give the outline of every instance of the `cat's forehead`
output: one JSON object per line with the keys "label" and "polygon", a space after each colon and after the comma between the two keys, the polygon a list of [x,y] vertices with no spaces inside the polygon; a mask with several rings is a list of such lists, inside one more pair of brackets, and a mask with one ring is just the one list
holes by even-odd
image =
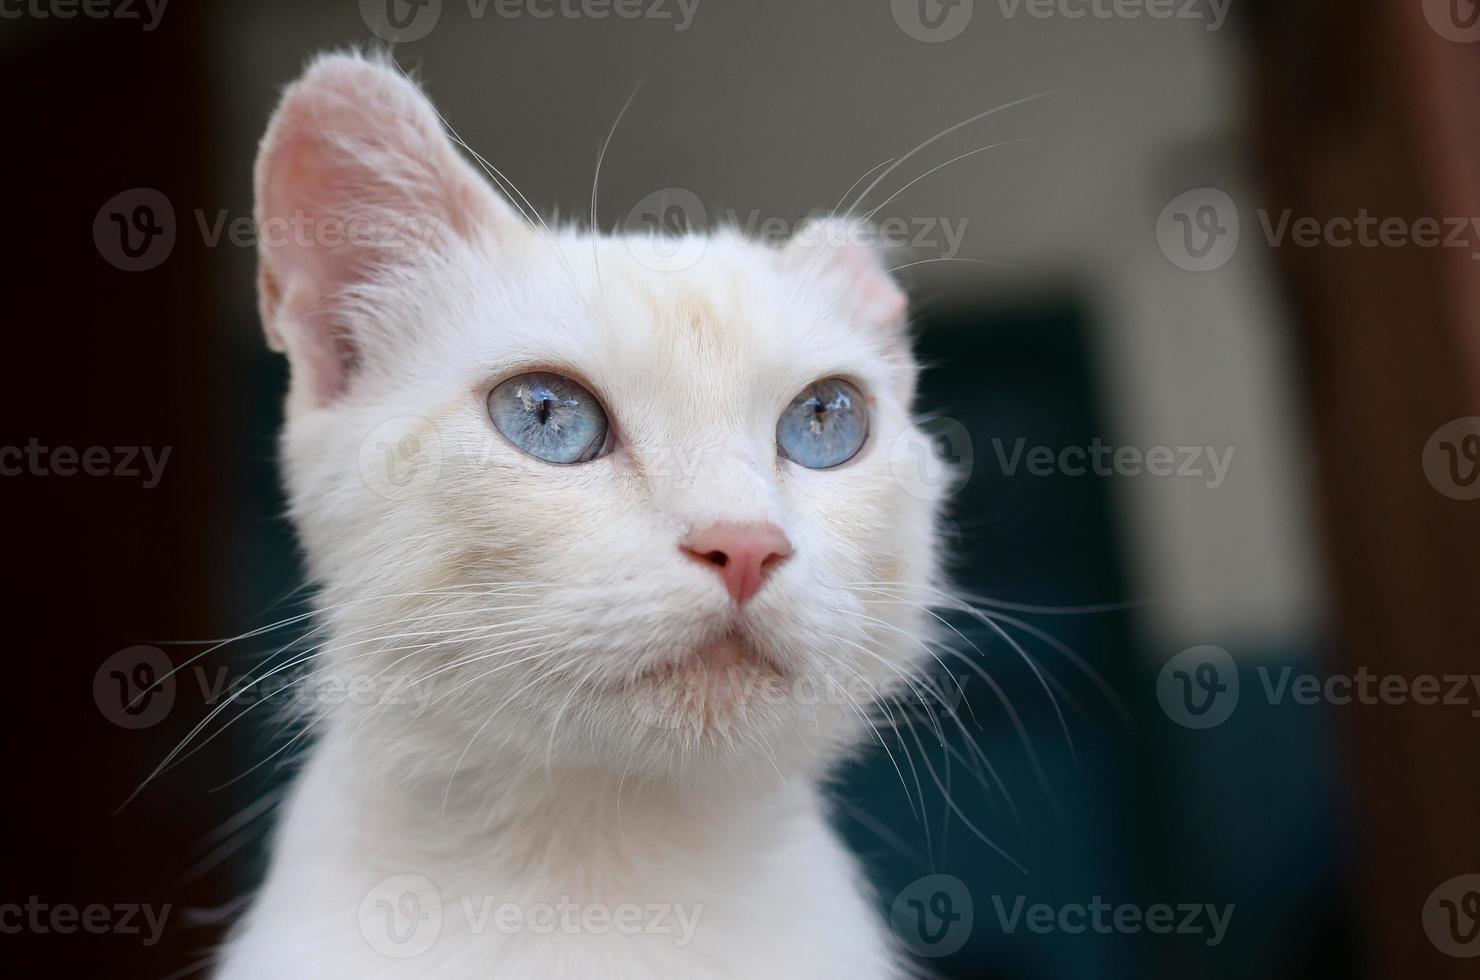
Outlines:
{"label": "cat's forehead", "polygon": [[881,353],[873,337],[849,323],[830,283],[804,266],[789,265],[773,247],[729,240],[708,240],[679,267],[670,248],[659,251],[651,241],[615,239],[569,241],[539,257],[541,289],[521,291],[511,315],[520,329],[506,330],[492,323],[486,340],[499,362],[523,362],[576,371],[596,380],[617,384],[661,381],[667,387],[741,385],[793,388],[826,373],[872,374]]}

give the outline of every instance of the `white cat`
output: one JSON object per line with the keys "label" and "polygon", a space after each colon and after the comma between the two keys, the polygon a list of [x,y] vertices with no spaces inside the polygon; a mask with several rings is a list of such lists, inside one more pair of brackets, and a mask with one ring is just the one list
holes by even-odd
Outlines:
{"label": "white cat", "polygon": [[820,783],[851,747],[871,739],[868,698],[928,657],[922,594],[937,583],[936,501],[904,489],[891,470],[891,448],[917,436],[909,413],[917,375],[906,332],[906,299],[876,256],[837,218],[809,224],[782,248],[720,232],[678,240],[544,227],[528,222],[451,145],[433,107],[390,63],[348,55],[322,56],[286,94],[265,135],[256,169],[261,311],[270,341],[290,359],[292,379],[281,449],[292,511],[319,595],[319,627],[305,685],[330,677],[346,691],[312,718],[315,741],[284,811],[267,882],[222,954],[222,980],[366,978],[892,979],[906,970],[855,862],[830,829]]}

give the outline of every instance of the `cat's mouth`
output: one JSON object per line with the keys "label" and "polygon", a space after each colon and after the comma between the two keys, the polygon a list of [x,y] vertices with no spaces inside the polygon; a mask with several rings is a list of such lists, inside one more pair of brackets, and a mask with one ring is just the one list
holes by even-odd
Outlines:
{"label": "cat's mouth", "polygon": [[706,642],[668,661],[650,668],[638,675],[638,682],[659,683],[690,680],[701,680],[712,683],[730,681],[751,676],[765,676],[786,679],[787,671],[746,637],[737,632],[731,632]]}
{"label": "cat's mouth", "polygon": [[722,727],[770,703],[785,700],[790,673],[759,646],[739,633],[726,633],[645,670],[626,685],[624,693],[636,699],[639,708],[649,722],[663,728],[704,729]]}

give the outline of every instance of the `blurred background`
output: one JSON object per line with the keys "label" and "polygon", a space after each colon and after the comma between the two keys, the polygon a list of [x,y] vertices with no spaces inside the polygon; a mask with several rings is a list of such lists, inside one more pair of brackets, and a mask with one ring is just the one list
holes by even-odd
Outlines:
{"label": "blurred background", "polygon": [[[466,142],[492,161],[548,220],[589,215],[593,168],[607,134],[597,219],[603,228],[734,226],[775,237],[864,190],[910,288],[926,375],[920,405],[942,452],[958,462],[951,507],[957,580],[1002,618],[952,617],[967,655],[990,676],[962,667],[960,715],[995,771],[973,773],[964,741],[903,743],[951,782],[904,786],[883,752],[861,753],[837,785],[839,825],[867,865],[894,930],[928,970],[958,978],[1471,977],[1480,942],[1476,551],[1480,541],[1480,155],[1480,7],[1470,0],[825,0],[354,0],[194,4],[181,0],[0,0],[0,76],[4,77],[8,382],[0,388],[0,486],[9,570],[8,803],[1,810],[11,868],[0,880],[0,959],[9,975],[195,976],[258,876],[284,776],[266,714],[222,715],[191,755],[129,799],[158,763],[272,651],[271,641],[243,640],[201,658],[146,710],[122,693],[206,648],[170,642],[236,636],[307,609],[273,460],[285,365],[263,345],[256,309],[250,165],[274,99],[317,50],[390,43]],[[905,486],[947,478],[924,462],[899,472]]]}

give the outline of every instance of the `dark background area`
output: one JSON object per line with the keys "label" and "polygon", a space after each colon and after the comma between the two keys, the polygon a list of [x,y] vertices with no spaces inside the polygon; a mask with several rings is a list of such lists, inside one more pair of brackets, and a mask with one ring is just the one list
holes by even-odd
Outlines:
{"label": "dark background area", "polygon": [[[1069,83],[1070,95],[1026,120],[978,132],[977,141],[1028,135],[1040,149],[934,182],[881,215],[972,218],[969,254],[1013,267],[953,266],[910,273],[926,374],[920,408],[958,423],[972,469],[952,501],[957,578],[969,593],[1054,610],[1021,614],[1042,636],[1022,641],[1052,678],[1066,726],[1031,670],[980,622],[952,617],[1021,719],[1022,739],[991,689],[966,675],[964,716],[1002,783],[976,781],[960,764],[965,744],[918,747],[944,773],[971,832],[927,780],[920,821],[883,752],[865,752],[839,778],[839,822],[889,904],[925,875],[959,878],[975,906],[968,941],[928,964],[957,978],[1324,977],[1466,974],[1424,937],[1424,899],[1446,877],[1476,870],[1457,830],[1474,811],[1473,718],[1333,708],[1243,697],[1230,721],[1204,732],[1179,725],[1158,702],[1158,674],[1172,655],[1203,642],[1228,649],[1254,692],[1256,664],[1319,672],[1381,663],[1409,673],[1467,669],[1476,635],[1454,597],[1411,650],[1390,630],[1364,649],[1354,627],[1407,621],[1390,584],[1432,576],[1459,598],[1472,582],[1475,518],[1422,483],[1423,442],[1440,422],[1476,411],[1454,339],[1471,311],[1434,253],[1279,252],[1258,241],[1250,186],[1321,215],[1385,201],[1406,214],[1465,214],[1474,197],[1436,192],[1415,146],[1457,146],[1465,112],[1419,118],[1410,66],[1440,64],[1424,44],[1388,35],[1383,4],[1250,4],[1211,40],[1203,24],[1013,20],[978,1],[971,32],[942,45],[905,36],[888,4],[701,2],[689,31],[644,24],[470,20],[452,3],[431,36],[396,48],[471,142],[500,163],[544,213],[582,213],[596,150],[631,87],[645,85],[603,174],[602,225],[615,228],[648,190],[691,185],[707,203],[794,219],[830,204],[858,173],[976,110]],[[0,930],[5,974],[163,978],[196,974],[260,872],[282,770],[269,710],[246,714],[134,795],[158,763],[213,709],[211,686],[246,676],[273,648],[271,638],[229,645],[181,676],[168,709],[139,728],[110,701],[109,659],[139,644],[157,645],[177,666],[206,647],[168,642],[234,636],[307,609],[274,467],[285,368],[262,344],[252,294],[254,250],[208,241],[198,222],[250,217],[250,155],[277,92],[316,49],[379,42],[353,3],[225,5],[173,1],[153,26],[120,17],[6,16],[0,23],[5,129],[7,382],[0,389],[0,445],[169,450],[158,486],[125,476],[0,476],[8,575],[4,621],[9,637],[4,903],[170,907],[160,941],[121,928]],[[1171,493],[1147,478],[1008,475],[994,448],[1027,445],[1234,444],[1240,483]],[[1212,948],[1202,936],[1006,931],[992,903],[1233,904],[1227,940]],[[1156,213],[1180,191],[1210,183],[1235,190],[1248,244],[1230,266],[1197,277],[1157,252]],[[152,268],[127,272],[97,224],[117,194],[154,188],[173,206],[173,244]],[[1418,408],[1392,436],[1353,406],[1369,391]],[[1398,565],[1365,532],[1374,525],[1418,542]],[[1373,291],[1343,313],[1332,299],[1356,281]],[[1413,868],[1411,888],[1380,888],[1395,864]],[[1397,801],[1378,802],[1393,771],[1409,774]],[[909,177],[974,145],[968,140],[921,164]],[[1114,698],[1054,644],[1073,648]],[[1383,295],[1407,298],[1366,322]]]}

